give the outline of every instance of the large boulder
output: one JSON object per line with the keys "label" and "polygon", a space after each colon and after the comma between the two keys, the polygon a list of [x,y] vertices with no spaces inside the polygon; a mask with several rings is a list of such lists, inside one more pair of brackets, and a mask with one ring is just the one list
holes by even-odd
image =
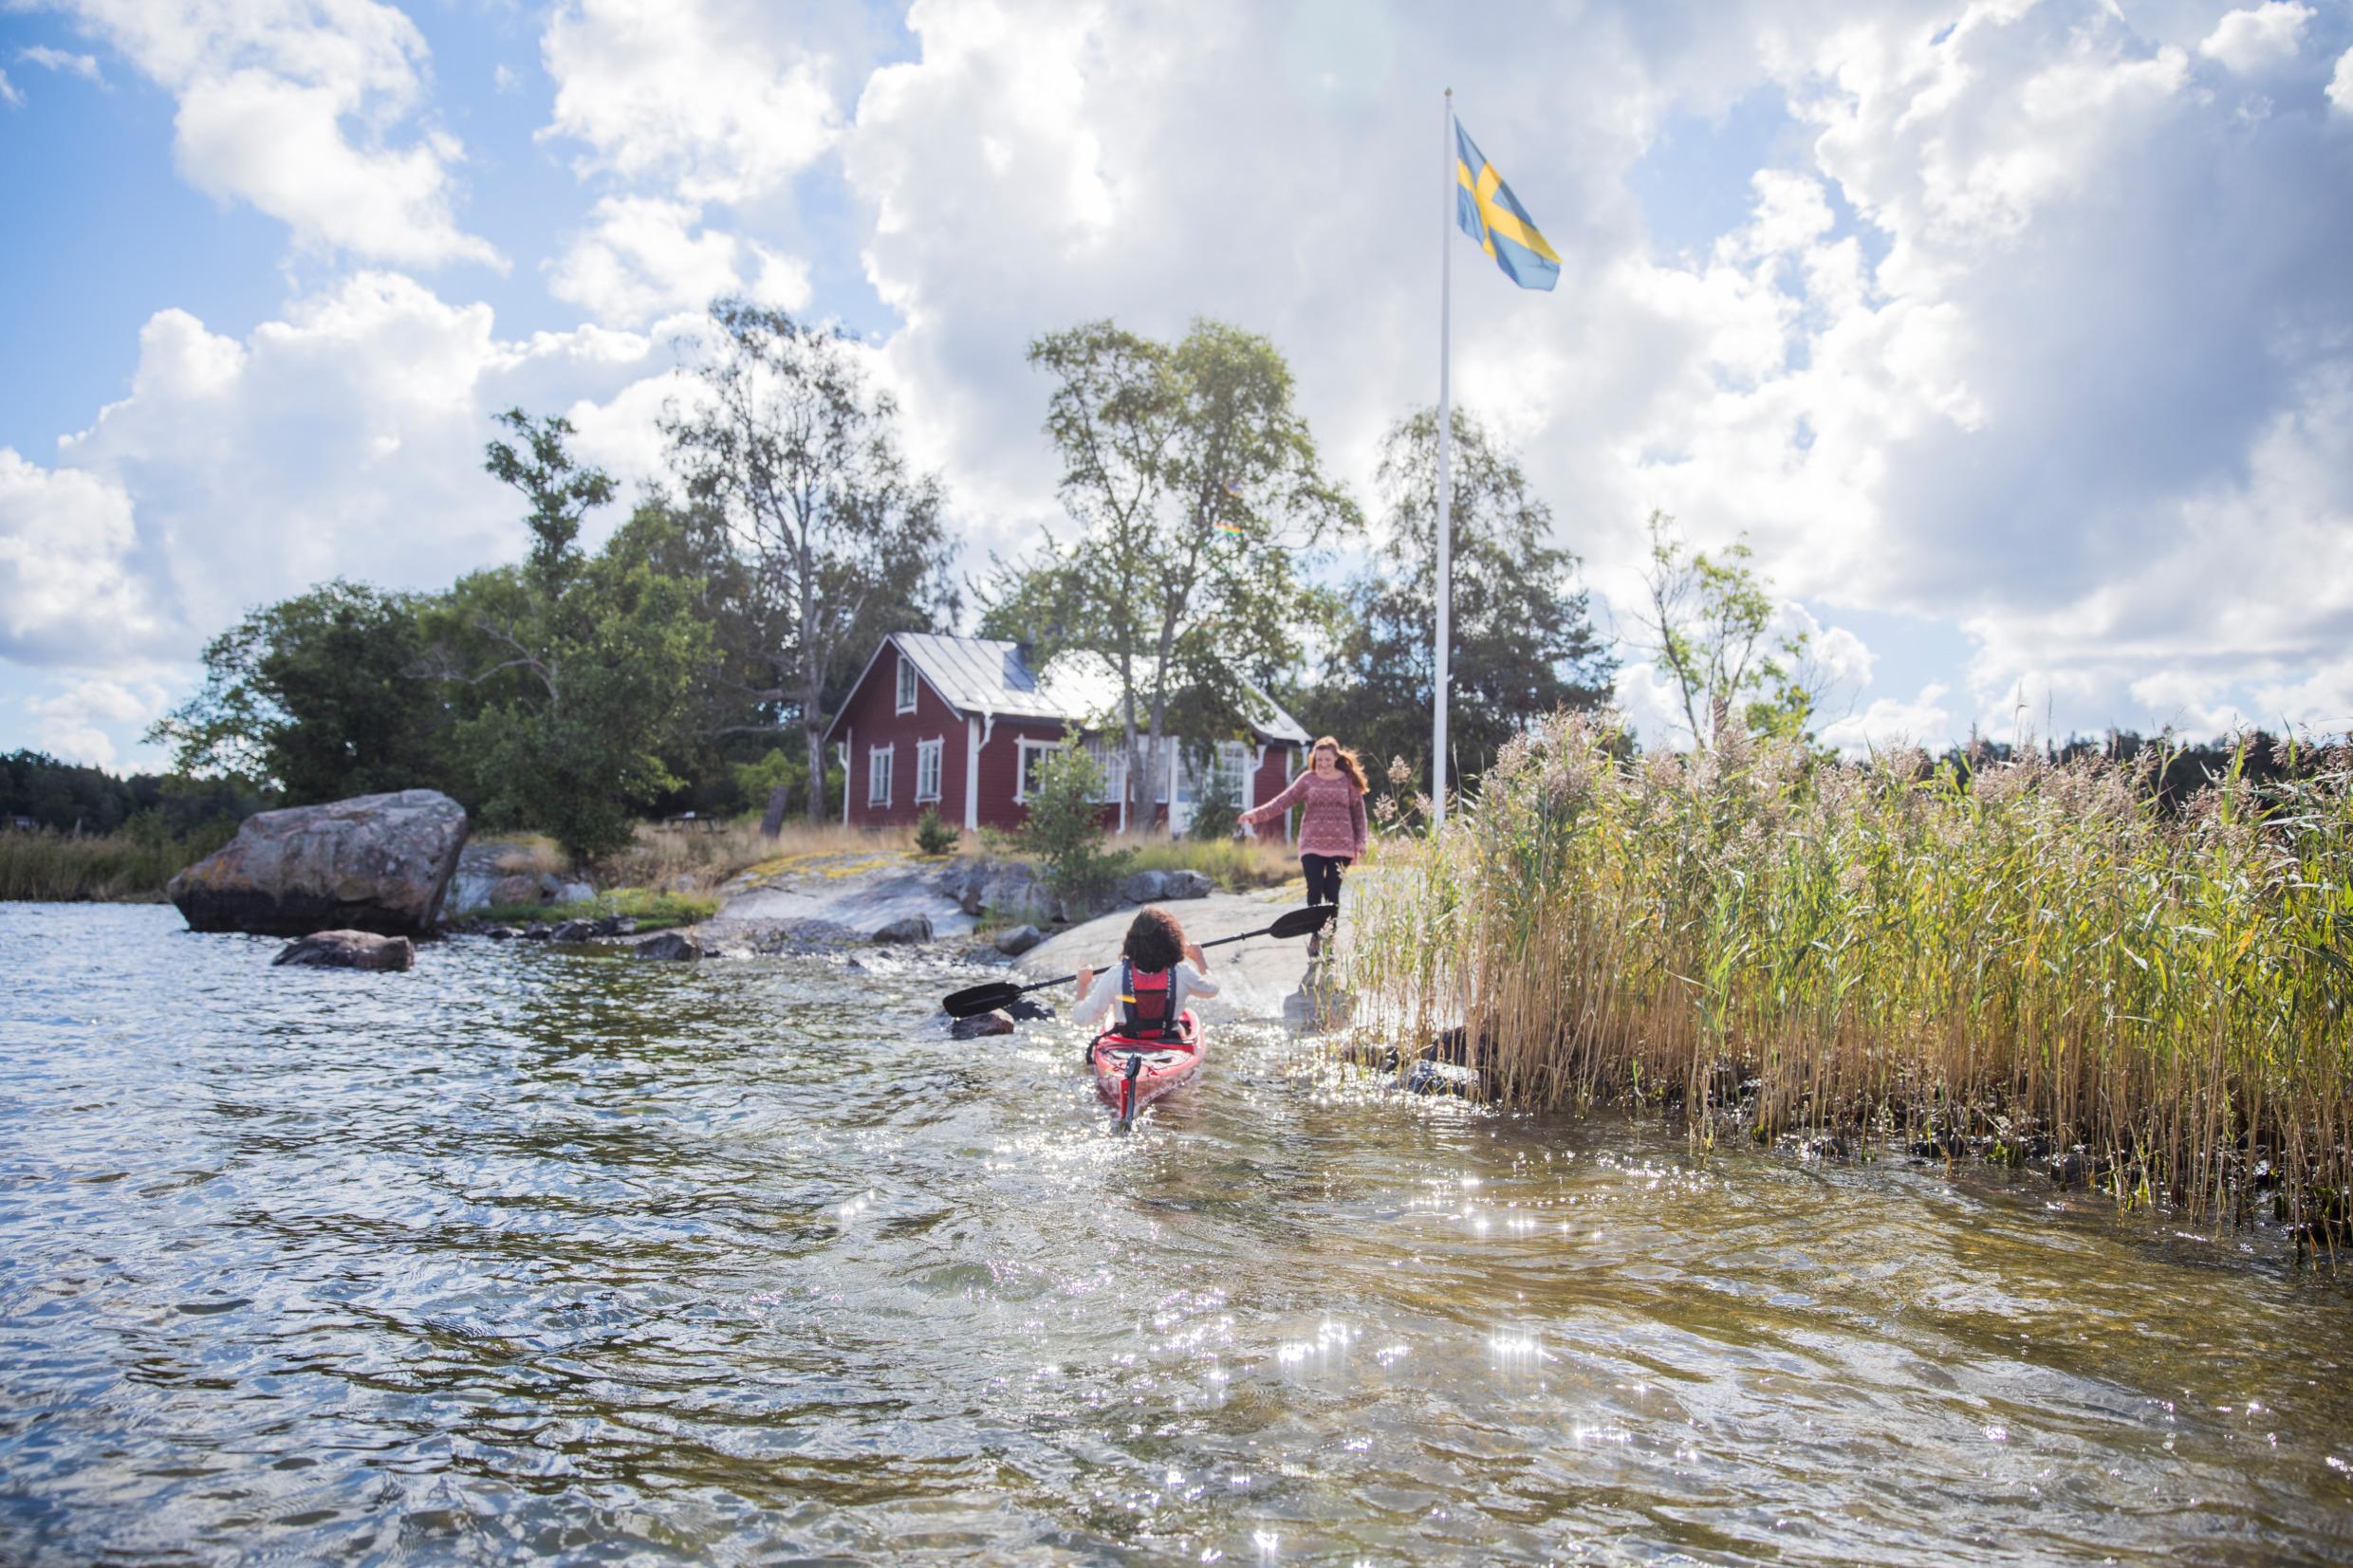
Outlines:
{"label": "large boulder", "polygon": [[413,968],[416,949],[406,936],[388,936],[352,930],[336,930],[313,932],[287,946],[272,960],[273,966],[338,968],[382,971],[405,971]]}
{"label": "large boulder", "polygon": [[640,959],[667,961],[696,961],[705,954],[699,940],[692,932],[670,930],[638,940],[631,948],[634,956]]}
{"label": "large boulder", "polygon": [[333,928],[394,935],[423,935],[432,932],[467,836],[468,821],[461,805],[436,790],[414,789],[256,814],[245,821],[232,843],[172,878],[166,892],[194,931],[300,935]]}
{"label": "large boulder", "polygon": [[1009,957],[1016,957],[1038,946],[1047,939],[1045,934],[1036,925],[1023,924],[1000,932],[994,939],[994,947],[999,953]]}
{"label": "large boulder", "polygon": [[1147,870],[1129,874],[1121,880],[1117,890],[1118,897],[1124,903],[1140,905],[1153,903],[1162,898],[1168,873]]}
{"label": "large boulder", "polygon": [[1050,903],[1031,866],[1023,862],[960,858],[942,870],[936,884],[941,892],[957,902],[964,914],[976,915],[985,911],[1015,915],[1043,913]]}
{"label": "large boulder", "polygon": [[1165,873],[1160,897],[1164,901],[1206,898],[1214,891],[1214,883],[1207,874],[1197,870],[1182,869]]}

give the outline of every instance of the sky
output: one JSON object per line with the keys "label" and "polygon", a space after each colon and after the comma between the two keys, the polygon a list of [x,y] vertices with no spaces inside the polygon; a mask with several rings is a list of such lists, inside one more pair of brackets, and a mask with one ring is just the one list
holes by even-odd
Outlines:
{"label": "sky", "polygon": [[[203,646],[248,611],[333,576],[419,590],[524,553],[518,502],[480,466],[498,409],[568,415],[582,453],[635,489],[664,478],[659,414],[681,392],[701,307],[726,291],[842,324],[900,407],[910,454],[943,476],[968,571],[1061,524],[1032,338],[1097,317],[1170,338],[1202,315],[1263,332],[1284,351],[1326,461],[1376,518],[1381,434],[1437,392],[1439,244],[1453,244],[1454,395],[1516,452],[1624,646],[1618,698],[1649,741],[1672,741],[1669,704],[1638,642],[1646,517],[1663,508],[1699,548],[1745,540],[1834,687],[1827,740],[1845,748],[2169,728],[2199,738],[2237,726],[2353,727],[2353,5],[2172,0],[1593,0],[1436,7],[1362,0],[784,4],[771,0],[0,0],[0,742],[125,770],[162,765],[144,729],[195,689]],[[1557,291],[1519,291],[1445,224],[1446,88],[1463,120],[1564,260]]]}

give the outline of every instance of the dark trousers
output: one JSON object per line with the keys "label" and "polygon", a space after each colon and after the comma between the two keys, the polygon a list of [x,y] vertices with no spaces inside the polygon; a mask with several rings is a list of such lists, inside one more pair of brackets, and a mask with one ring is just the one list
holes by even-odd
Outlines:
{"label": "dark trousers", "polygon": [[1352,863],[1349,858],[1303,854],[1300,858],[1306,884],[1306,903],[1310,906],[1329,903],[1337,910],[1343,872]]}

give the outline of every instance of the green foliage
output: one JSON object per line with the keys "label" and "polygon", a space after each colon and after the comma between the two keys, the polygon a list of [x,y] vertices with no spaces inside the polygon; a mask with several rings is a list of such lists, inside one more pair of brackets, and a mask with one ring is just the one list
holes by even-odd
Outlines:
{"label": "green foliage", "polygon": [[[956,597],[946,571],[953,552],[943,522],[945,492],[936,476],[910,469],[899,446],[897,402],[866,385],[856,342],[841,331],[805,323],[738,298],[713,304],[716,348],[695,370],[703,394],[688,413],[668,417],[663,426],[691,504],[719,522],[741,555],[745,574],[734,624],[750,636],[723,637],[718,646],[737,664],[761,666],[752,699],[802,729],[807,777],[824,777],[823,736],[831,710],[882,635],[925,627],[954,614]],[[812,822],[825,814],[819,792],[809,792],[806,807]]]}
{"label": "green foliage", "polygon": [[1238,832],[1241,805],[1222,771],[1214,766],[1214,748],[1204,748],[1194,772],[1197,781],[1188,832],[1193,839],[1215,841],[1234,839]]}
{"label": "green foliage", "polygon": [[1106,852],[1101,796],[1103,783],[1101,767],[1084,747],[1065,746],[1047,753],[1037,764],[1021,837],[1024,849],[1038,859],[1046,890],[1069,914],[1077,914],[1106,895],[1128,867],[1130,857],[1121,852]]}
{"label": "green foliage", "polygon": [[936,807],[927,806],[918,818],[915,831],[916,842],[919,853],[928,856],[946,856],[957,847],[960,838],[958,831],[944,824]]}
{"label": "green foliage", "polygon": [[491,905],[472,912],[467,918],[488,924],[524,925],[541,921],[554,923],[571,919],[595,919],[617,915],[633,917],[639,932],[696,924],[713,917],[721,904],[716,895],[689,895],[630,887],[611,889],[591,898],[550,904]]}
{"label": "green foliage", "polygon": [[1751,565],[1752,552],[1742,539],[1716,555],[1690,551],[1676,529],[1674,518],[1654,510],[1647,524],[1652,539],[1652,565],[1645,579],[1652,613],[1640,622],[1648,633],[1647,650],[1676,691],[1685,728],[1701,749],[1714,746],[1735,715],[1750,733],[1808,741],[1826,681],[1807,657],[1811,633],[1801,630],[1771,636],[1777,611],[1769,584]]}
{"label": "green foliage", "polygon": [[[1553,544],[1554,521],[1548,506],[1533,492],[1515,454],[1496,443],[1474,417],[1458,409],[1453,415],[1449,736],[1454,785],[1473,781],[1511,737],[1559,710],[1590,710],[1607,700],[1614,665],[1592,623],[1588,595],[1578,580],[1578,557]],[[1376,569],[1354,581],[1332,625],[1331,650],[1319,687],[1301,698],[1301,712],[1312,732],[1335,734],[1364,755],[1378,790],[1393,759],[1407,761],[1405,788],[1427,787],[1435,683],[1437,419],[1425,409],[1392,427],[1383,443],[1378,481],[1388,505]]]}
{"label": "green foliage", "polygon": [[577,569],[581,559],[576,541],[585,513],[609,502],[617,490],[613,479],[601,470],[578,468],[565,444],[575,432],[568,420],[558,415],[534,421],[518,407],[493,416],[496,422],[512,431],[526,444],[528,457],[501,440],[488,443],[485,469],[502,482],[516,488],[531,505],[526,520],[534,539],[528,567],[543,597],[560,599]]}
{"label": "green foliage", "polygon": [[149,729],[149,742],[173,746],[175,767],[182,773],[220,775],[276,790],[285,804],[302,804],[441,783],[436,756],[443,718],[420,628],[421,600],[337,580],[247,615],[237,626],[213,638],[204,651],[205,679],[196,695]]}
{"label": "green foliage", "polygon": [[[1075,645],[1096,649],[1108,659],[1120,684],[1115,713],[1098,716],[1139,756],[1139,731],[1164,745],[1174,736],[1230,732],[1248,724],[1239,700],[1247,680],[1269,686],[1302,655],[1301,632],[1317,618],[1309,570],[1322,545],[1361,526],[1354,504],[1324,473],[1285,359],[1268,340],[1214,321],[1196,320],[1179,343],[1165,344],[1100,321],[1035,340],[1029,361],[1055,379],[1046,429],[1065,463],[1060,496],[1075,528],[1068,539],[1047,539],[1019,563],[999,565],[984,590],[983,634],[1026,642],[1039,660]],[[1145,769],[1130,762],[1130,814],[1142,816],[1150,803]]]}

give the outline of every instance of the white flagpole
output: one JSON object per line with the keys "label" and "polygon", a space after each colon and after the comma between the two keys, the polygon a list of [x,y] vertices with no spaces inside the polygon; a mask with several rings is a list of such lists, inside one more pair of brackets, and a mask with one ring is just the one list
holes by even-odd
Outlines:
{"label": "white flagpole", "polygon": [[1451,635],[1451,273],[1452,235],[1456,225],[1457,153],[1450,87],[1445,93],[1444,134],[1445,199],[1441,260],[1441,355],[1438,405],[1438,436],[1436,480],[1436,576],[1434,703],[1433,829],[1442,825],[1447,793],[1447,712],[1450,678],[1449,653]]}

